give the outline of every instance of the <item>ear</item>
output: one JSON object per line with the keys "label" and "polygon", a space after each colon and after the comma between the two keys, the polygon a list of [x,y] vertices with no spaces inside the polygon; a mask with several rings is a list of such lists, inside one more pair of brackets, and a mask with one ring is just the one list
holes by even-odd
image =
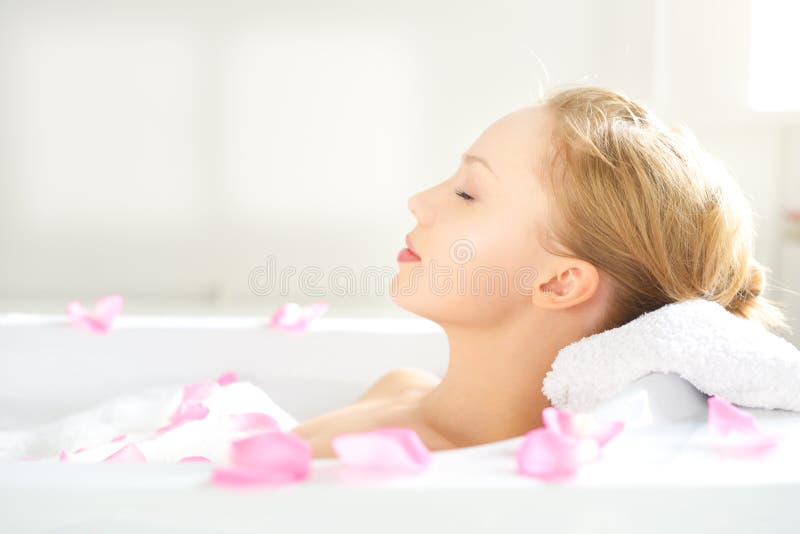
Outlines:
{"label": "ear", "polygon": [[583,302],[592,297],[595,293],[599,284],[599,272],[595,266],[585,261],[574,258],[564,258],[546,272],[552,273],[549,279],[544,280],[537,284],[531,299],[534,304],[546,309],[565,309]]}

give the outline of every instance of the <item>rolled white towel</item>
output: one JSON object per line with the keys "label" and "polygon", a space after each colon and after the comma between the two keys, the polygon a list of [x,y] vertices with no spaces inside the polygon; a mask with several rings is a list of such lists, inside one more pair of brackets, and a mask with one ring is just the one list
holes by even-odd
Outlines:
{"label": "rolled white towel", "polygon": [[700,298],[666,305],[647,313],[619,327],[585,337],[561,349],[544,379],[542,391],[555,407],[575,411],[589,411],[620,392],[629,384],[653,372],[678,374],[703,393],[718,396],[743,407],[800,411],[800,351],[785,339],[766,330],[758,323],[735,315],[716,303]]}

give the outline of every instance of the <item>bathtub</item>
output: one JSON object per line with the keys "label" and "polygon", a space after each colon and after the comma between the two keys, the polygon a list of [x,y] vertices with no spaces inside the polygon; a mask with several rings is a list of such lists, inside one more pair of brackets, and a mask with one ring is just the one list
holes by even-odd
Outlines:
{"label": "bathtub", "polygon": [[[651,374],[592,411],[596,416],[626,420],[626,430],[605,447],[603,459],[585,466],[571,481],[552,484],[517,474],[514,454],[523,437],[476,446],[433,453],[434,459],[424,473],[386,478],[353,476],[334,459],[314,459],[309,479],[287,487],[234,492],[208,484],[209,464],[101,464],[0,462],[0,532],[312,532],[325,531],[394,532],[425,531],[502,532],[673,532],[677,530],[740,532],[797,532],[800,519],[800,415],[782,411],[750,410],[764,429],[782,434],[781,447],[765,458],[741,460],[723,459],[703,445],[706,432],[706,397],[677,375]],[[0,430],[47,422],[116,395],[157,387],[207,380],[230,370],[266,391],[275,402],[300,421],[353,402],[379,375],[395,367],[420,367],[442,376],[447,366],[447,340],[437,325],[423,319],[322,317],[306,335],[296,336],[266,329],[262,317],[120,317],[109,334],[93,335],[69,327],[64,316],[8,314],[0,316]]]}

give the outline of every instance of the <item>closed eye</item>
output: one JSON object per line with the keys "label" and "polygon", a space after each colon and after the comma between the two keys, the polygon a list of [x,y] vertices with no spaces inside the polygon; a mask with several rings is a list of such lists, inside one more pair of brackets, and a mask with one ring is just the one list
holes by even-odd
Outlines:
{"label": "closed eye", "polygon": [[463,191],[459,189],[455,189],[456,195],[457,195],[463,198],[468,201],[471,201],[475,198],[471,196]]}

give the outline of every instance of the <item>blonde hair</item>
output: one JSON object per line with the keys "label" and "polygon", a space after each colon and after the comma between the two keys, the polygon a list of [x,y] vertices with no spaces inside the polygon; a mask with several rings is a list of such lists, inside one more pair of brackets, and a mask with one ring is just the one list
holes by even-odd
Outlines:
{"label": "blonde hair", "polygon": [[613,328],[668,303],[698,298],[714,301],[739,316],[758,321],[770,331],[791,333],[777,304],[763,296],[767,270],[753,256],[752,208],[728,171],[701,148],[693,134],[685,127],[667,128],[649,110],[617,92],[598,87],[578,87],[554,92],[541,101],[554,117],[551,148],[540,174],[554,203],[543,245],[554,254],[578,257],[595,265],[609,277],[611,292],[607,316],[601,329]]}

